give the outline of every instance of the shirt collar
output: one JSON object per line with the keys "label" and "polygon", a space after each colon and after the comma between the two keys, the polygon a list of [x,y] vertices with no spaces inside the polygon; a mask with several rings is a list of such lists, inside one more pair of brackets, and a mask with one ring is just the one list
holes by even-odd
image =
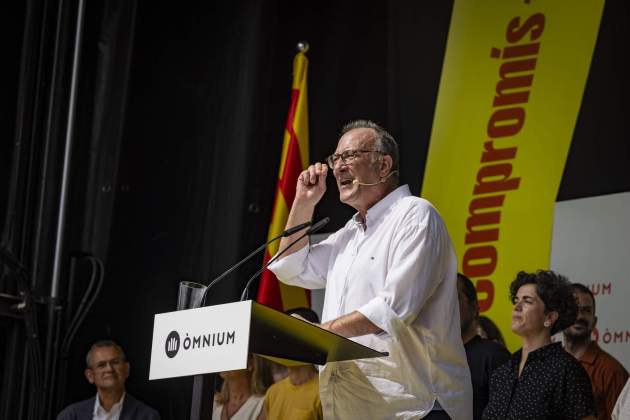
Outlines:
{"label": "shirt collar", "polygon": [[[544,359],[552,355],[557,354],[558,350],[564,351],[562,348],[562,344],[558,342],[545,345],[529,353],[527,361],[531,361],[539,359]],[[522,348],[515,352],[512,356],[511,361],[514,365],[518,366],[520,362],[522,355]]]}
{"label": "shirt collar", "polygon": [[534,360],[539,359],[543,359],[555,354],[560,350],[564,351],[562,348],[562,344],[558,342],[554,343],[551,343],[544,346],[535,350],[528,355],[528,359]]}
{"label": "shirt collar", "polygon": [[598,345],[595,341],[591,341],[586,349],[580,358],[580,362],[586,363],[590,365],[594,364],[595,361],[601,350]]}
{"label": "shirt collar", "polygon": [[99,394],[97,393],[96,395],[94,409],[93,413],[94,415],[98,415],[102,413],[106,414],[120,412],[125,398],[126,392],[123,392],[123,393],[119,401],[113,405],[110,411],[105,410],[101,405],[100,402]]}
{"label": "shirt collar", "polygon": [[[388,209],[394,204],[402,198],[411,195],[409,187],[406,184],[398,187],[368,209],[365,220],[365,226],[373,226],[379,219],[383,217]],[[352,218],[356,226],[363,226],[360,215],[357,211]]]}

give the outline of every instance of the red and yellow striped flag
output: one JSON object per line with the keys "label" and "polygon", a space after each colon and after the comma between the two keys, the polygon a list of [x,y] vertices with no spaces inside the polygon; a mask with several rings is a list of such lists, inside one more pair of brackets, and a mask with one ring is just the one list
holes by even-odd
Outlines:
{"label": "red and yellow striped flag", "polygon": [[[307,76],[308,60],[305,53],[309,47],[301,43],[300,51],[295,57],[293,63],[293,80],[290,106],[284,133],[282,153],[271,223],[268,234],[268,239],[278,236],[283,232],[288,217],[288,213],[294,200],[296,183],[300,172],[308,166],[309,160],[308,117],[307,94]],[[279,282],[271,271],[265,270],[262,275],[259,284],[257,302],[282,311],[298,307],[310,307],[310,295],[307,290],[297,287],[289,286]],[[279,242],[277,241],[268,246],[265,253],[264,264],[278,251]]]}

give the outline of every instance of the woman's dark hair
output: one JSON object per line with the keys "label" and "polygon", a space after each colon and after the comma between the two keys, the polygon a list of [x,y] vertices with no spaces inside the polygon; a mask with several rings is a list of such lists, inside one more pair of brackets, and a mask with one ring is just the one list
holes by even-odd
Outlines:
{"label": "woman's dark hair", "polygon": [[518,272],[516,279],[510,284],[510,299],[514,303],[518,290],[523,286],[529,284],[535,284],[537,294],[545,306],[545,313],[553,311],[558,312],[558,318],[551,328],[551,336],[571,326],[575,321],[577,314],[577,304],[573,292],[571,284],[566,277],[549,270],[539,270],[534,273]]}
{"label": "woman's dark hair", "polygon": [[478,324],[485,334],[485,338],[492,340],[507,348],[505,341],[498,327],[491,319],[483,315],[478,317]]}

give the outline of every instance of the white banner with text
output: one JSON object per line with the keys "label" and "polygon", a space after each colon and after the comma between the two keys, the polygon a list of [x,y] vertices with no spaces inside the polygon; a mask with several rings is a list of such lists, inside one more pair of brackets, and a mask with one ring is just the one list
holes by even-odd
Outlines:
{"label": "white banner with text", "polygon": [[603,349],[613,355],[630,371],[630,305],[627,300],[630,295],[630,217],[630,192],[558,202],[555,206],[551,262],[552,269],[568,277],[571,282],[581,283],[589,287],[595,296],[597,323],[593,337]]}

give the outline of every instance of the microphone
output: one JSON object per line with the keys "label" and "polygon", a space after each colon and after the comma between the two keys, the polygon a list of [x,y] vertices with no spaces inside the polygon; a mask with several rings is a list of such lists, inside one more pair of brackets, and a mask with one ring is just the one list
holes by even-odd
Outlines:
{"label": "microphone", "polygon": [[330,217],[325,217],[318,222],[311,226],[306,233],[306,235],[308,235],[314,233],[318,231],[330,222]]}
{"label": "microphone", "polygon": [[311,234],[315,233],[325,226],[330,221],[330,217],[326,217],[321,220],[313,225],[305,233],[301,235],[295,240],[290,243],[287,247],[283,249],[279,252],[272,258],[247,281],[245,286],[241,295],[240,301],[246,300],[248,296],[248,290],[251,284],[265,269],[279,258],[283,254],[294,245],[305,237]]}
{"label": "microphone", "polygon": [[377,185],[383,183],[390,177],[395,173],[398,173],[398,170],[394,170],[384,177],[379,181],[374,183],[363,183],[361,182],[356,178],[352,180],[353,185],[370,186],[372,186]]}
{"label": "microphone", "polygon": [[[209,289],[224,278],[229,274],[253,257],[253,256],[262,251],[270,244],[281,238],[290,236],[295,233],[311,226],[313,221],[309,221],[284,230],[280,235],[279,235],[269,240],[241,260],[217,277],[210,282],[206,288],[202,297],[201,306],[204,306],[206,296]],[[312,226],[307,233],[311,231],[314,228]]]}
{"label": "microphone", "polygon": [[287,237],[312,225],[312,221],[307,221],[307,222],[297,225],[293,227],[289,228],[282,232],[281,237]]}

